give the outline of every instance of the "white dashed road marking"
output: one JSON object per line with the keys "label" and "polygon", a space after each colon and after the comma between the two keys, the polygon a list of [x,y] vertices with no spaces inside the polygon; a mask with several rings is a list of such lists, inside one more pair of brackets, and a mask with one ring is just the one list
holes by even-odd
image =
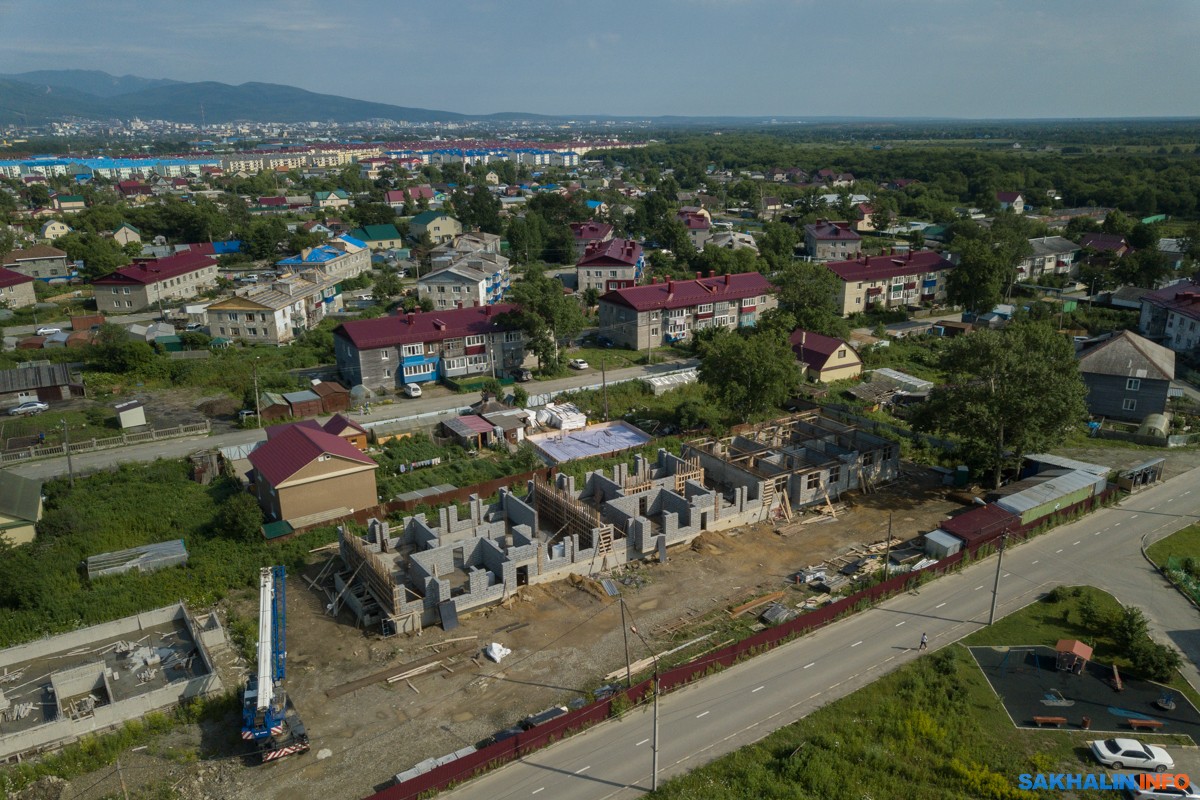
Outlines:
{"label": "white dashed road marking", "polygon": [[860,640],[851,645],[851,648],[856,647],[862,644],[863,642],[864,641]]}
{"label": "white dashed road marking", "polygon": [[711,711],[706,711],[696,715],[696,718],[700,718],[705,716],[709,714],[710,712]]}
{"label": "white dashed road marking", "polygon": [[760,686],[752,690],[752,693],[755,693],[765,688],[764,686]]}

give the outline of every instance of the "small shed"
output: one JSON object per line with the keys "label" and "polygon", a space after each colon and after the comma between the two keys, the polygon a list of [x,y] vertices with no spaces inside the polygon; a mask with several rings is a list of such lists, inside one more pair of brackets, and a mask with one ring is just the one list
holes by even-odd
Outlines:
{"label": "small shed", "polygon": [[525,439],[525,432],[531,412],[521,409],[511,409],[503,411],[488,413],[482,415],[485,420],[492,424],[499,434],[512,444],[518,444]]}
{"label": "small shed", "polygon": [[158,336],[154,341],[156,345],[160,347],[166,352],[183,352],[184,346],[180,336],[171,334],[173,335]]}
{"label": "small shed", "polygon": [[1131,493],[1161,480],[1166,459],[1160,457],[1146,461],[1123,470],[1118,476],[1117,483],[1120,488]]}
{"label": "small shed", "polygon": [[1057,669],[1081,675],[1093,653],[1093,648],[1077,640],[1064,640],[1058,641],[1055,647],[1057,655]]}
{"label": "small shed", "polygon": [[[1030,485],[1036,478],[1012,484],[1020,490],[997,499],[995,504],[1005,510],[1020,516],[1022,525],[1028,525],[1093,496],[1106,485],[1106,478],[1081,470],[1070,470]],[[1048,472],[1041,475],[1053,474]]]}
{"label": "small shed", "polygon": [[494,426],[483,418],[476,415],[468,415],[447,420],[442,423],[447,433],[453,437],[464,447],[470,449],[488,447],[494,440]]}
{"label": "small shed", "polygon": [[297,418],[314,417],[322,413],[321,399],[315,392],[307,390],[282,394],[290,409],[290,416]]}
{"label": "small shed", "polygon": [[340,383],[333,381],[324,381],[313,379],[311,390],[321,398],[321,413],[326,414],[333,414],[348,411],[351,404],[351,398],[350,391]]}
{"label": "small shed", "polygon": [[116,412],[119,425],[122,430],[141,426],[145,426],[147,422],[143,403],[135,400],[117,404],[114,408]]}
{"label": "small shed", "polygon": [[963,540],[941,529],[936,529],[924,535],[924,551],[928,556],[941,560],[957,553],[962,549]]}
{"label": "small shed", "polygon": [[989,542],[998,538],[1006,530],[1014,530],[1020,527],[1020,520],[1018,516],[994,504],[979,507],[945,520],[939,525],[939,529],[955,536],[962,540],[968,549],[972,551]]}
{"label": "small shed", "polygon": [[291,416],[291,408],[282,395],[274,392],[264,392],[260,395],[261,421],[265,422],[275,420],[281,420]]}

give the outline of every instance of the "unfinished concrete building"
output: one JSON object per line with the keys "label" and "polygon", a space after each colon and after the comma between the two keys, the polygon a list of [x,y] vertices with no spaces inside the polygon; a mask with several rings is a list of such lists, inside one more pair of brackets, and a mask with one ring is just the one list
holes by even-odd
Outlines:
{"label": "unfinished concrete building", "polygon": [[835,500],[846,491],[872,489],[899,476],[899,446],[892,441],[866,433],[854,427],[822,416],[816,410],[758,425],[751,431],[728,437],[698,439],[684,445],[683,456],[697,460],[703,466],[709,485],[721,487],[725,492],[744,491],[749,501],[759,503],[770,515],[781,509],[791,510]]}
{"label": "unfinished concrete building", "polygon": [[633,465],[617,464],[610,477],[600,470],[586,474],[580,486],[574,477],[560,474],[553,483],[534,479],[523,497],[502,489],[494,505],[472,495],[464,519],[455,505],[439,509],[436,524],[421,514],[403,518],[397,525],[372,519],[366,537],[342,530],[339,539],[343,570],[333,578],[337,599],[353,611],[360,625],[381,624],[386,632],[415,632],[433,623],[452,624],[458,614],[502,600],[522,586],[566,577],[570,574],[593,575],[648,556],[664,558],[668,547],[688,543],[704,531],[719,531],[773,519],[782,507],[797,508],[834,498],[845,491],[892,480],[898,475],[898,447],[893,443],[821,417],[814,413],[772,423],[740,436],[688,443],[681,457],[660,449],[654,462],[638,456]]}

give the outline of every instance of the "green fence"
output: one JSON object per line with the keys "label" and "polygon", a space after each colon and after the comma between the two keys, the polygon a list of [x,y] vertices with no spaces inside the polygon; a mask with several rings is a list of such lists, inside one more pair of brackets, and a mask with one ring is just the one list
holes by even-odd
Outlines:
{"label": "green fence", "polygon": [[1166,567],[1166,571],[1169,577],[1182,591],[1193,599],[1196,603],[1200,604],[1200,558],[1171,556],[1168,560]]}

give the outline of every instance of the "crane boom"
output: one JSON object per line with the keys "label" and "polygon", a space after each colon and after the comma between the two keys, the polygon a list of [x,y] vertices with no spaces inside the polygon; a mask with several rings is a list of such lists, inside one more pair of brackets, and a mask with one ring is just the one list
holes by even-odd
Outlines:
{"label": "crane boom", "polygon": [[264,762],[309,749],[308,737],[302,722],[296,714],[282,687],[286,672],[286,572],[283,566],[260,569],[260,585],[256,674],[249,677],[243,695],[243,713],[242,738],[257,742]]}

